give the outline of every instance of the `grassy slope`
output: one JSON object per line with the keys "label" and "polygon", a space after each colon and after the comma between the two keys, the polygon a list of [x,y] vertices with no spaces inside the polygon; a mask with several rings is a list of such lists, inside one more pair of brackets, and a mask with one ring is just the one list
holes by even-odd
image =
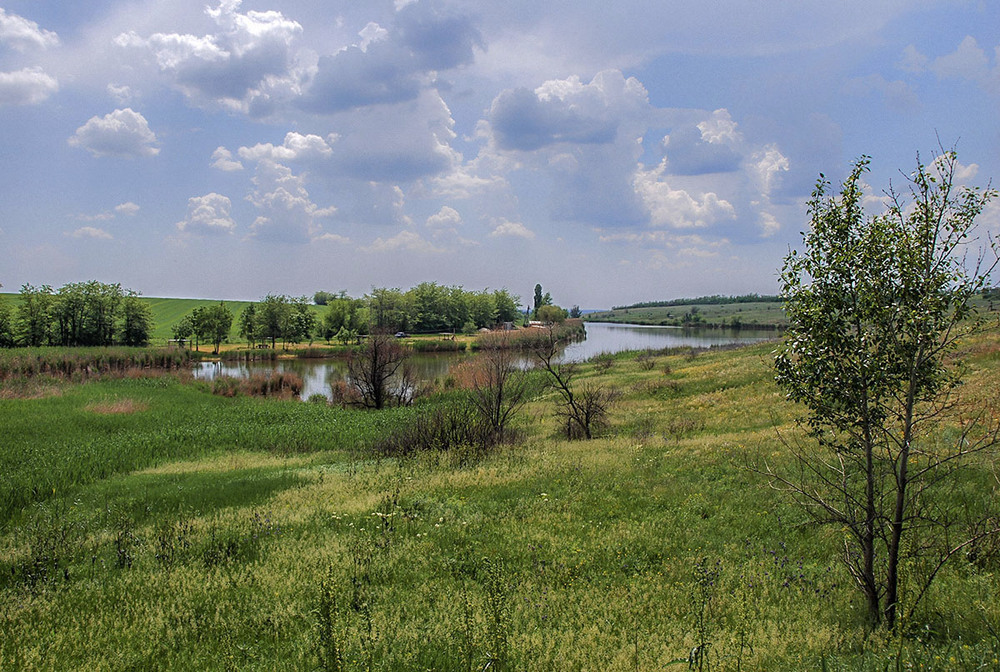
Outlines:
{"label": "grassy slope", "polygon": [[[884,669],[898,645],[866,634],[856,593],[835,560],[843,543],[839,532],[804,526],[802,512],[742,467],[748,454],[785,460],[775,427],[794,438],[793,409],[770,382],[769,344],[734,351],[659,358],[650,370],[624,355],[605,374],[587,369],[584,377],[614,385],[624,392],[609,435],[588,443],[559,439],[549,395],[535,400],[524,414],[527,445],[463,467],[446,455],[375,463],[346,448],[399,420],[397,416],[345,412],[307,404],[220,399],[167,380],[107,382],[69,388],[59,397],[0,403],[0,423],[45,465],[71,461],[81,445],[112,463],[118,450],[135,445],[124,466],[36,493],[37,504],[18,512],[0,533],[0,669],[309,669],[315,667],[321,585],[327,581],[336,607],[329,633],[345,652],[345,669],[481,669],[491,655],[506,650],[513,670],[661,670],[707,638],[712,669],[825,669]],[[905,665],[940,670],[994,666],[1000,646],[987,630],[1000,624],[999,578],[962,561],[945,571],[901,644]],[[1000,379],[997,334],[969,346],[966,394],[991,399]],[[116,403],[124,415],[105,414]]]}
{"label": "grassy slope", "polygon": [[[694,309],[701,318],[702,322],[713,325],[730,325],[735,317],[746,327],[761,325],[783,327],[787,324],[781,304],[777,302],[754,302],[756,303],[696,304],[662,307],[624,309],[604,311],[588,314],[585,319],[592,321],[644,324],[671,326],[681,326],[684,315]],[[971,303],[979,310],[985,312],[1000,310],[1000,305],[977,296]]]}
{"label": "grassy slope", "polygon": [[594,321],[662,325],[680,325],[684,315],[694,308],[704,322],[711,324],[730,324],[734,318],[738,318],[744,326],[763,325],[782,325],[786,324],[780,302],[758,302],[709,305],[686,305],[663,307],[621,309],[588,314],[586,319]]}

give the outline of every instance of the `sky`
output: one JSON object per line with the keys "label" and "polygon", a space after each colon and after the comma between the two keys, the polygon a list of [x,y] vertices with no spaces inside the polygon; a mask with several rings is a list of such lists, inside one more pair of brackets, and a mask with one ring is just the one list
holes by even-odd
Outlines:
{"label": "sky", "polygon": [[[861,154],[873,157],[868,182],[872,202],[942,148],[958,150],[960,182],[983,186],[1000,177],[1000,3],[992,0],[714,0],[710,2],[607,0],[163,0],[0,0],[0,283],[5,291],[96,279],[156,296],[257,300],[268,293],[311,296],[317,289],[361,296],[376,287],[408,288],[426,280],[473,290],[506,288],[528,303],[538,282],[559,305],[591,308],[710,294],[777,293],[777,269],[808,223],[806,202],[821,172],[836,184]],[[1000,206],[993,204],[981,217],[984,232],[1000,232]]]}

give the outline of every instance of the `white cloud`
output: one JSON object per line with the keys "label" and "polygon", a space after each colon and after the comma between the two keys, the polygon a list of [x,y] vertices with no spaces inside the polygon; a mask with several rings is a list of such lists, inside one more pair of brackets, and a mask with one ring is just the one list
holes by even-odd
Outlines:
{"label": "white cloud", "polygon": [[955,78],[976,81],[986,81],[990,75],[989,57],[972,36],[966,36],[958,46],[954,52],[937,58],[930,64],[929,69],[940,78]]}
{"label": "white cloud", "polygon": [[102,240],[110,240],[114,237],[103,229],[88,226],[79,228],[67,235],[69,235],[74,238],[88,238]]}
{"label": "white cloud", "polygon": [[531,231],[522,222],[512,222],[501,218],[489,236],[496,238],[501,237],[512,237],[533,240],[536,236],[535,232]]}
{"label": "white cloud", "polygon": [[116,110],[102,117],[93,117],[84,125],[78,128],[68,141],[70,145],[86,149],[96,156],[110,156],[131,158],[156,156],[160,150],[156,145],[157,139],[143,115],[134,111],[130,108]]}
{"label": "white cloud", "polygon": [[341,235],[330,233],[324,233],[313,238],[311,242],[327,242],[339,244],[346,244],[350,243],[350,239]]}
{"label": "white cloud", "polygon": [[140,206],[132,202],[126,202],[118,205],[114,208],[117,213],[124,216],[134,216],[140,211]]}
{"label": "white cloud", "polygon": [[27,105],[41,103],[58,91],[59,86],[57,80],[43,71],[40,67],[32,67],[12,72],[0,72],[0,106],[7,105]]}
{"label": "white cloud", "polygon": [[0,43],[9,45],[20,52],[30,48],[36,48],[43,49],[56,46],[60,43],[57,33],[42,29],[34,22],[15,14],[8,14],[4,9],[0,7]]}
{"label": "white cloud", "polygon": [[243,164],[239,161],[234,159],[232,152],[224,147],[220,146],[212,153],[212,167],[225,172],[232,172],[244,170]]}
{"label": "white cloud", "polygon": [[288,132],[282,144],[276,146],[270,143],[263,143],[248,147],[241,147],[238,151],[238,155],[245,160],[259,161],[265,159],[275,161],[317,160],[329,158],[333,153],[331,145],[336,141],[337,136],[332,134],[325,139],[314,134],[304,135],[295,132]]}
{"label": "white cloud", "polygon": [[641,198],[649,213],[651,226],[679,229],[708,227],[719,222],[734,219],[737,213],[731,203],[712,192],[703,193],[699,199],[681,189],[675,189],[662,179],[666,164],[662,161],[659,166],[649,171],[641,170],[636,171],[634,181],[636,192]]}
{"label": "white cloud", "polygon": [[299,80],[296,59],[291,48],[293,41],[302,33],[302,26],[277,11],[256,11],[238,12],[242,0],[222,0],[217,8],[206,8],[205,12],[218,26],[219,32],[201,36],[177,33],[156,33],[144,38],[134,32],[120,34],[114,41],[119,47],[140,49],[150,53],[161,72],[171,75],[177,87],[193,102],[198,104],[219,105],[225,108],[263,116],[271,112],[275,100],[296,94]]}
{"label": "white cloud", "polygon": [[232,207],[231,200],[227,197],[213,192],[203,196],[190,198],[188,202],[188,211],[185,219],[177,223],[177,227],[180,231],[198,234],[222,234],[233,233],[237,226],[232,217]]}
{"label": "white cloud", "polygon": [[438,248],[415,232],[404,230],[395,236],[387,239],[379,237],[369,246],[361,248],[364,252],[375,253],[402,251],[435,254],[442,253],[446,250]]}
{"label": "white cloud", "polygon": [[789,171],[790,162],[775,145],[770,144],[754,154],[751,158],[753,170],[757,177],[757,184],[762,196],[768,197],[775,189],[781,173]]}
{"label": "white cloud", "polygon": [[462,225],[462,219],[460,214],[454,209],[448,206],[443,206],[437,213],[428,217],[426,224],[428,228],[439,230],[455,230]]}

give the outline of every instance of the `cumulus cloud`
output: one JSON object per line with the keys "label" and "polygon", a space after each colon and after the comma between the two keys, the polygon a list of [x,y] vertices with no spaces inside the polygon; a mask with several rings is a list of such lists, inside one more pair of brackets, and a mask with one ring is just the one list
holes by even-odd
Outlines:
{"label": "cumulus cloud", "polygon": [[41,103],[58,91],[59,86],[57,80],[43,71],[41,67],[32,67],[12,72],[0,72],[0,106],[7,105],[28,105]]}
{"label": "cumulus cloud", "polygon": [[212,153],[212,167],[225,172],[231,172],[240,171],[244,169],[243,163],[233,158],[232,152],[224,147],[220,146]]}
{"label": "cumulus cloud", "polygon": [[652,170],[638,170],[634,177],[635,188],[648,211],[651,225],[657,227],[665,227],[673,229],[704,228],[722,221],[735,219],[736,214],[735,209],[731,203],[711,191],[696,197],[682,189],[676,189],[663,179],[666,163],[662,163]]}
{"label": "cumulus cloud", "polygon": [[77,229],[69,234],[71,237],[80,239],[85,238],[104,240],[110,240],[114,237],[106,231],[102,229],[94,227],[86,226]]}
{"label": "cumulus cloud", "polygon": [[501,218],[497,222],[490,236],[495,238],[506,237],[512,237],[533,240],[536,236],[535,232],[531,231],[522,222],[514,222]]}
{"label": "cumulus cloud", "polygon": [[173,77],[175,84],[189,99],[198,104],[215,104],[231,109],[263,115],[270,112],[275,98],[282,98],[295,92],[298,85],[297,65],[291,44],[302,31],[302,26],[277,11],[256,11],[238,12],[242,0],[223,0],[216,8],[206,8],[206,13],[218,26],[217,33],[200,36],[176,33],[156,33],[144,38],[134,32],[120,34],[115,41],[120,47],[141,49],[151,55],[160,71]]}
{"label": "cumulus cloud", "polygon": [[40,28],[37,23],[15,14],[8,14],[4,9],[0,7],[0,43],[8,45],[19,51],[24,51],[30,48],[44,49],[59,45],[59,39],[56,33]]}
{"label": "cumulus cloud", "polygon": [[143,115],[134,111],[130,108],[116,110],[102,117],[93,117],[85,124],[77,129],[75,134],[68,139],[70,145],[86,149],[96,156],[110,156],[131,158],[156,156],[160,150],[155,146],[157,139]]}
{"label": "cumulus cloud", "polygon": [[177,227],[180,231],[197,234],[215,235],[233,233],[236,228],[236,223],[232,217],[232,204],[229,198],[220,194],[212,192],[203,196],[189,198],[187,215],[184,220],[177,223]]}
{"label": "cumulus cloud", "polygon": [[337,136],[332,134],[324,138],[313,134],[303,135],[296,132],[288,132],[282,144],[277,146],[270,143],[259,143],[251,147],[241,147],[238,151],[239,157],[245,160],[258,161],[265,159],[278,162],[285,161],[319,160],[329,158],[333,153],[331,145],[336,141]]}
{"label": "cumulus cloud", "polygon": [[140,211],[140,206],[132,202],[125,202],[114,207],[115,212],[121,215],[130,217],[135,215]]}
{"label": "cumulus cloud", "polygon": [[443,206],[437,213],[428,217],[426,223],[427,227],[436,230],[445,230],[456,231],[458,227],[462,225],[462,219],[460,214],[454,209],[448,206]]}

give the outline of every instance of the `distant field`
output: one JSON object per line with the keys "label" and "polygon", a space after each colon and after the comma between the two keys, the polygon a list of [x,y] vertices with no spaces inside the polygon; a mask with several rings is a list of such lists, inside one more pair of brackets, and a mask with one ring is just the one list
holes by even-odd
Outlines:
{"label": "distant field", "polygon": [[779,327],[787,324],[780,302],[754,302],[705,305],[691,304],[663,307],[629,308],[591,313],[585,317],[590,321],[679,326],[683,324],[732,325],[735,321],[744,326],[772,326]]}
{"label": "distant field", "polygon": [[[688,324],[695,326],[705,326],[709,325],[730,326],[737,320],[742,327],[753,327],[758,326],[782,328],[788,325],[780,302],[772,301],[760,302],[716,304],[689,304],[661,307],[628,308],[590,313],[585,316],[588,321],[673,326]],[[970,303],[982,313],[994,313],[1000,311],[1000,301],[977,297]]]}

